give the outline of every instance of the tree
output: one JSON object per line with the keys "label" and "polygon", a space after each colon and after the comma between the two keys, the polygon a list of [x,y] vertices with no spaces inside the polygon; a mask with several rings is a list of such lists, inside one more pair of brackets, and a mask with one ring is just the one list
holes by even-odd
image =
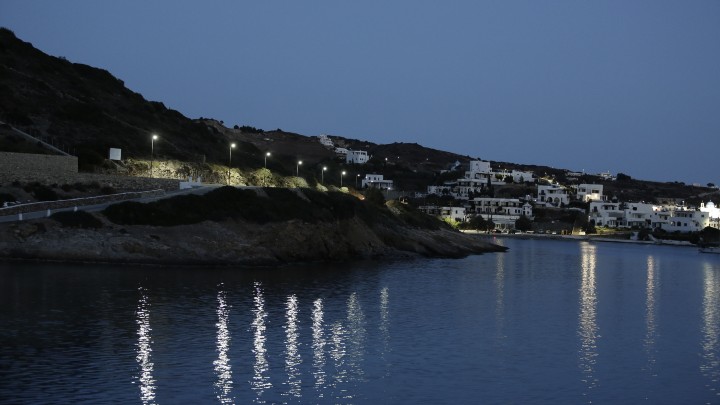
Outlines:
{"label": "tree", "polygon": [[713,183],[707,183],[707,187],[712,188],[716,187],[715,186],[715,184]]}
{"label": "tree", "polygon": [[378,189],[374,187],[370,187],[364,191],[365,199],[368,203],[380,206],[384,206],[385,200],[383,193]]}
{"label": "tree", "polygon": [[515,222],[515,229],[519,230],[524,232],[532,229],[532,222],[527,216],[523,215]]}
{"label": "tree", "polygon": [[627,175],[623,173],[618,173],[616,177],[617,181],[628,181],[632,179],[631,176]]}

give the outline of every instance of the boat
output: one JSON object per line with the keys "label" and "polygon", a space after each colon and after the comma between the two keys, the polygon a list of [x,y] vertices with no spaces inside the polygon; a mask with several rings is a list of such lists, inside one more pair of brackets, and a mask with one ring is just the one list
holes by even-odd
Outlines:
{"label": "boat", "polygon": [[699,252],[704,253],[709,253],[720,254],[720,247],[716,246],[711,246],[713,247],[703,247],[699,248]]}

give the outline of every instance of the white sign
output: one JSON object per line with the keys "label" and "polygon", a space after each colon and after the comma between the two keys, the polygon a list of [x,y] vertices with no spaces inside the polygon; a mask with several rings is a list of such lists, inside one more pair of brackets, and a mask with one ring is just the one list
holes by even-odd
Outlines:
{"label": "white sign", "polygon": [[109,151],[109,159],[112,160],[116,160],[120,161],[121,159],[121,149],[115,148],[110,148]]}

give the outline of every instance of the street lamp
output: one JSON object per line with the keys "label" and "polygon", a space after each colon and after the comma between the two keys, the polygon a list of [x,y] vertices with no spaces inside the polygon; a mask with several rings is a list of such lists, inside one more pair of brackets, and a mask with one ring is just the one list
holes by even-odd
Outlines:
{"label": "street lamp", "polygon": [[322,169],[321,176],[321,184],[324,184],[324,173],[327,169],[328,168],[324,166]]}
{"label": "street lamp", "polygon": [[340,188],[342,188],[342,186],[343,176],[347,173],[344,171],[341,172],[340,183]]}
{"label": "street lamp", "polygon": [[358,186],[358,181],[360,174],[356,174],[355,183],[355,187],[357,190]]}
{"label": "street lamp", "polygon": [[229,184],[231,173],[231,168],[232,152],[232,148],[233,150],[236,146],[236,144],[235,143],[231,143],[229,146],[229,156],[228,171],[227,184]]}
{"label": "street lamp", "polygon": [[298,161],[296,165],[296,177],[299,177],[299,166],[302,165],[302,161]]}
{"label": "street lamp", "polygon": [[272,155],[271,154],[270,152],[266,152],[264,160],[264,167],[267,168],[267,158]]}
{"label": "street lamp", "polygon": [[236,146],[236,144],[235,143],[231,143],[229,146],[229,160],[228,167],[231,167],[232,151]]}
{"label": "street lamp", "polygon": [[150,172],[150,176],[153,177],[153,169],[154,151],[154,141],[158,139],[158,136],[154,134],[151,137],[151,159]]}

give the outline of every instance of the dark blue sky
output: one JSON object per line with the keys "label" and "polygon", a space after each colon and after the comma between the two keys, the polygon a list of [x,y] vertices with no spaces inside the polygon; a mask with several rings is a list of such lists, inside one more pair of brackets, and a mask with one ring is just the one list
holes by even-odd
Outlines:
{"label": "dark blue sky", "polygon": [[237,124],[316,135],[325,133],[381,143],[410,142],[484,159],[543,165],[589,172],[611,171],[649,180],[720,184],[720,1],[418,1],[323,1],[301,2],[255,1],[109,1],[1,0],[0,23],[47,53],[109,70],[133,90],[193,118],[202,116],[223,120],[228,127]]}

